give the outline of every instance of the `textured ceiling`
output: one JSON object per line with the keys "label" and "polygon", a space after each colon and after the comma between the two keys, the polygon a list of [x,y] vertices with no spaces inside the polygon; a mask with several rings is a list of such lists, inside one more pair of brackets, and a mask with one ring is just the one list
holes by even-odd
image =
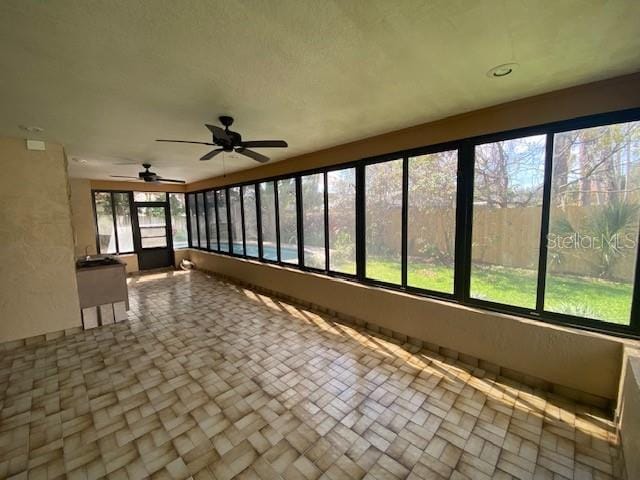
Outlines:
{"label": "textured ceiling", "polygon": [[[36,138],[63,143],[70,157],[88,161],[84,164],[70,160],[71,176],[105,178],[110,174],[133,175],[140,169],[135,166],[114,166],[121,161],[150,162],[160,175],[192,181],[222,174],[222,155],[209,162],[198,162],[208,147],[155,143],[154,138],[210,139],[202,123],[215,121],[220,113],[236,116],[236,127],[246,139],[283,138],[291,144],[288,150],[261,150],[276,160],[523,97],[640,70],[640,2],[633,0],[527,0],[481,1],[459,0],[364,0],[192,1],[159,0],[139,1],[3,0],[0,4],[0,135],[24,136],[18,125],[38,125],[46,130]],[[522,65],[511,77],[490,80],[484,73],[494,65],[514,61]],[[257,165],[249,159],[226,157],[227,172]]]}

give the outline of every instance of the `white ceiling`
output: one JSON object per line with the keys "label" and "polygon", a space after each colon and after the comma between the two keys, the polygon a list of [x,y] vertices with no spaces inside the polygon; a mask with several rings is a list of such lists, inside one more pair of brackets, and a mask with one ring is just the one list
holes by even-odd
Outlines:
{"label": "white ceiling", "polygon": [[[214,122],[221,113],[235,116],[235,126],[246,139],[287,139],[289,150],[261,150],[276,160],[523,97],[640,70],[640,2],[636,0],[483,0],[287,0],[269,1],[153,0],[141,1],[3,0],[0,4],[0,135],[25,136],[18,124],[44,127],[44,134],[31,136],[64,144],[71,159],[86,159],[86,163],[70,161],[71,176],[107,179],[109,174],[134,175],[141,168],[113,163],[149,161],[160,175],[192,181],[222,174],[222,156],[208,162],[197,161],[208,147],[154,143],[155,138],[210,140],[204,122]],[[490,80],[484,73],[494,65],[514,61],[522,65],[511,77]],[[227,171],[256,167],[255,162],[242,157],[225,159]]]}

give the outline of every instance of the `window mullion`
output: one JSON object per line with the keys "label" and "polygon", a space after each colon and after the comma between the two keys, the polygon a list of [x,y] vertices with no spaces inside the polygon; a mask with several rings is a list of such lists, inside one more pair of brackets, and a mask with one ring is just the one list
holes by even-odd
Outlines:
{"label": "window mullion", "polygon": [[366,274],[365,230],[366,228],[365,221],[365,165],[362,163],[356,166],[356,274],[359,281],[364,281]]}
{"label": "window mullion", "polygon": [[462,142],[458,150],[458,171],[456,213],[455,267],[454,280],[454,297],[459,300],[468,300],[470,295],[470,274],[471,268],[472,226],[473,183],[474,171],[474,145],[469,142]]}
{"label": "window mullion", "polygon": [[272,181],[273,186],[274,196],[276,228],[276,252],[277,262],[280,263],[281,261],[280,232],[280,223],[279,206],[278,185],[278,181]]}
{"label": "window mullion", "polygon": [[330,257],[329,253],[330,249],[329,240],[329,216],[328,193],[328,180],[327,182],[328,175],[326,169],[323,173],[324,193],[323,197],[324,205],[324,232],[325,264],[325,268],[326,272],[330,272]]}
{"label": "window mullion", "polygon": [[546,138],[545,157],[545,165],[543,191],[542,212],[539,252],[538,274],[537,285],[536,311],[539,315],[544,311],[544,303],[548,249],[548,239],[551,197],[552,175],[553,163],[554,133],[548,133]]}
{"label": "window mullion", "polygon": [[296,223],[298,242],[298,263],[300,267],[304,267],[305,264],[304,259],[304,242],[303,219],[303,202],[301,185],[303,184],[300,176],[296,176],[295,179],[296,215]]}
{"label": "window mullion", "polygon": [[402,166],[402,191],[401,214],[401,287],[406,288],[407,284],[408,266],[407,255],[408,247],[407,243],[408,231],[407,220],[408,222],[408,160],[407,156],[404,156]]}
{"label": "window mullion", "polygon": [[120,252],[118,235],[117,224],[116,212],[115,197],[113,190],[110,194],[111,203],[112,209],[112,214],[114,231],[114,235],[116,246],[116,253],[119,254]]}

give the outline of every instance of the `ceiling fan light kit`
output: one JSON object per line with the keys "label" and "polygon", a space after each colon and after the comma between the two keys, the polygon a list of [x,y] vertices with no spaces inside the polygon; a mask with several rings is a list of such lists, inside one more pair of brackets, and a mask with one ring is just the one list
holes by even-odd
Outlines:
{"label": "ceiling fan light kit", "polygon": [[215,125],[205,124],[212,135],[212,143],[208,142],[179,140],[158,139],[159,142],[184,143],[214,146],[218,147],[200,158],[201,161],[209,160],[223,152],[234,152],[248,157],[261,163],[269,162],[269,157],[252,150],[250,148],[285,148],[289,146],[285,140],[269,140],[243,141],[241,135],[237,132],[228,129],[233,124],[234,120],[231,116],[220,116],[219,119],[224,128]]}

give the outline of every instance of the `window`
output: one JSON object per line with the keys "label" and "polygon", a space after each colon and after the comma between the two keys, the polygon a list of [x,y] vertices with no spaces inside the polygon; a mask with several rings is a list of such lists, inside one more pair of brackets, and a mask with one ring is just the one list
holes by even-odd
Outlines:
{"label": "window", "polygon": [[209,191],[205,193],[205,198],[207,213],[207,224],[209,243],[209,249],[214,250],[218,250],[218,239],[216,219],[215,196],[215,191]]}
{"label": "window", "polygon": [[280,257],[282,262],[298,264],[297,220],[296,199],[296,186],[295,177],[277,181],[279,221],[280,241]]}
{"label": "window", "polygon": [[172,240],[174,249],[183,248],[188,247],[187,223],[186,218],[185,195],[181,193],[168,193],[172,228]]}
{"label": "window", "polygon": [[188,194],[187,197],[188,201],[189,213],[191,244],[194,247],[200,247],[199,243],[198,228],[197,220],[196,199],[195,194]]}
{"label": "window", "polygon": [[135,191],[137,192],[133,192],[134,200],[136,202],[166,202],[166,192],[141,192]]}
{"label": "window", "polygon": [[263,258],[267,260],[278,260],[277,254],[276,211],[275,203],[274,182],[264,182],[259,184],[260,203],[261,215],[261,224],[262,242]]}
{"label": "window", "polygon": [[454,286],[454,272],[457,178],[458,158],[456,150],[452,150],[408,158],[407,243],[407,286],[452,294]]}
{"label": "window", "polygon": [[544,176],[546,135],[533,136],[479,145],[475,146],[475,163],[473,205],[471,286],[471,298],[532,309],[536,308],[537,277],[538,269]]}
{"label": "window", "polygon": [[219,245],[220,251],[228,252],[230,251],[229,238],[229,229],[227,211],[226,189],[216,191],[218,216],[217,221],[218,221],[219,237]]}
{"label": "window", "polygon": [[554,137],[552,180],[549,231],[547,238],[547,269],[544,310],[626,325],[630,324],[630,318],[635,266],[637,261],[640,206],[640,122],[630,122],[558,133]]}
{"label": "window", "polygon": [[231,226],[232,242],[232,253],[240,255],[244,255],[242,214],[241,207],[241,196],[240,187],[229,188],[230,222]]}
{"label": "window", "polygon": [[137,214],[141,240],[141,248],[161,248],[167,246],[165,207],[137,206]]}
{"label": "window", "polygon": [[[640,319],[633,316],[640,308],[640,286],[637,282],[640,220],[640,110],[629,110],[523,129],[518,138],[511,132],[466,139],[434,147],[391,154],[283,178],[262,181],[255,185],[231,185],[216,192],[187,195],[192,240],[196,246],[209,233],[209,248],[215,250],[217,238],[221,251],[341,274],[364,283],[422,293],[460,303],[539,319],[640,337]],[[128,193],[94,192],[100,250],[114,252],[131,246]],[[202,225],[202,206],[206,206],[206,225]]]}
{"label": "window", "polygon": [[302,196],[304,255],[304,265],[311,268],[326,269],[325,233],[324,182],[324,174],[319,173],[317,174],[303,176],[301,180]]}
{"label": "window", "polygon": [[118,251],[122,253],[125,252],[133,252],[134,250],[130,205],[128,193],[122,192],[114,192],[113,197],[115,208],[116,227],[118,243]]}
{"label": "window", "polygon": [[330,270],[337,272],[356,275],[356,199],[355,168],[349,168],[327,172],[328,217],[329,245],[329,252]]}
{"label": "window", "polygon": [[402,278],[401,260],[402,222],[402,159],[366,165],[365,169],[365,199],[366,211],[365,220],[366,224],[365,239],[366,267],[366,277],[372,279],[400,285]]}
{"label": "window", "polygon": [[207,241],[206,222],[204,202],[204,195],[205,194],[201,193],[196,194],[197,212],[198,224],[199,244],[201,248],[207,248]]}
{"label": "window", "polygon": [[242,186],[244,217],[245,241],[246,255],[248,256],[257,258],[259,256],[258,245],[258,234],[257,215],[256,204],[255,185]]}
{"label": "window", "polygon": [[114,225],[113,209],[112,198],[110,192],[95,192],[94,197],[97,225],[99,254],[117,253],[116,239]]}
{"label": "window", "polygon": [[130,253],[134,251],[130,204],[128,192],[94,192],[94,206],[96,215],[98,238],[98,252],[103,254]]}

